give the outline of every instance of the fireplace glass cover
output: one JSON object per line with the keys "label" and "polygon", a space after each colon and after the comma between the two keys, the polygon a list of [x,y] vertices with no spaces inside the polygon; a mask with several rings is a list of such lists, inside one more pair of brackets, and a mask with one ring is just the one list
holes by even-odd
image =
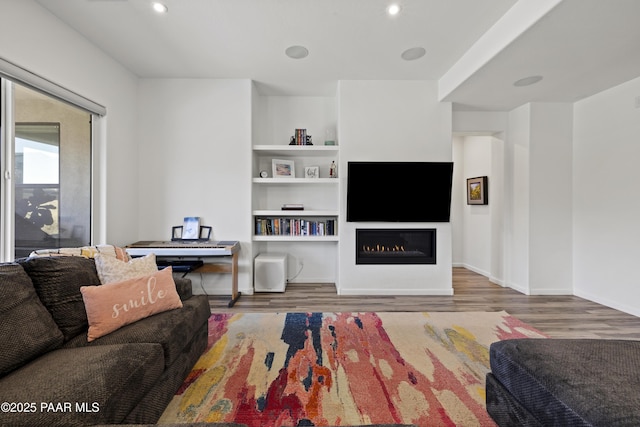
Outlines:
{"label": "fireplace glass cover", "polygon": [[356,264],[436,264],[436,229],[356,229]]}

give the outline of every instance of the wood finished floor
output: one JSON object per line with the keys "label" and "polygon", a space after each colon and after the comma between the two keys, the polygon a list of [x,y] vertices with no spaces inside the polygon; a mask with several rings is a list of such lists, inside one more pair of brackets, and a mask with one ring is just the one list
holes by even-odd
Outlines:
{"label": "wood finished floor", "polygon": [[252,295],[243,295],[233,308],[227,308],[228,296],[210,296],[210,305],[213,313],[232,312],[326,312],[408,311],[505,311],[554,338],[596,338],[619,339],[640,339],[640,318],[575,296],[527,296],[508,288],[503,288],[490,282],[487,278],[464,268],[453,268],[454,296],[338,296],[334,284],[289,284],[285,293],[256,293]]}

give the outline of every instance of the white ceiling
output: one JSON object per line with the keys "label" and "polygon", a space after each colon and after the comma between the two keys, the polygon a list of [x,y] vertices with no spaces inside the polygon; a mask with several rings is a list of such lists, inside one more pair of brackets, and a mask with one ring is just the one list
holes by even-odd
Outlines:
{"label": "white ceiling", "polygon": [[[151,0],[37,0],[41,5],[84,36],[132,72],[143,78],[248,78],[254,80],[263,94],[323,95],[335,93],[338,80],[439,80],[441,100],[453,102],[456,110],[509,110],[530,101],[572,102],[640,75],[640,0],[397,0],[403,8],[398,16],[389,17],[385,10],[392,0],[163,0],[170,10],[167,15],[158,15],[150,9]],[[283,53],[291,44],[308,47],[309,56],[299,60],[290,59]],[[413,61],[404,61],[400,56],[405,49],[419,46],[426,48],[426,56]],[[531,75],[542,75],[545,79],[533,86],[514,88],[513,81]]]}

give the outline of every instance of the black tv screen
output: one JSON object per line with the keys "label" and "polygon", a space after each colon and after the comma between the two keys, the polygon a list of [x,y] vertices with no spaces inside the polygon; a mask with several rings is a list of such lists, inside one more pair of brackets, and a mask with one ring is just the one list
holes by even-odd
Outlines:
{"label": "black tv screen", "polygon": [[356,162],[348,162],[347,185],[347,222],[450,222],[450,215],[453,167],[453,162]]}

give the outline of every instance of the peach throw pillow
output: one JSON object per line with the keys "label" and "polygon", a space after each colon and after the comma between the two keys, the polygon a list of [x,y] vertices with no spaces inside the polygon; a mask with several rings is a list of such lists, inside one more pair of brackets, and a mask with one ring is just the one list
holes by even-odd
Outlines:
{"label": "peach throw pillow", "polygon": [[126,325],[154,314],[182,307],[183,305],[175,288],[171,266],[150,275],[99,286],[84,286],[80,288],[86,309],[89,326],[87,338],[90,341],[110,333]]}

